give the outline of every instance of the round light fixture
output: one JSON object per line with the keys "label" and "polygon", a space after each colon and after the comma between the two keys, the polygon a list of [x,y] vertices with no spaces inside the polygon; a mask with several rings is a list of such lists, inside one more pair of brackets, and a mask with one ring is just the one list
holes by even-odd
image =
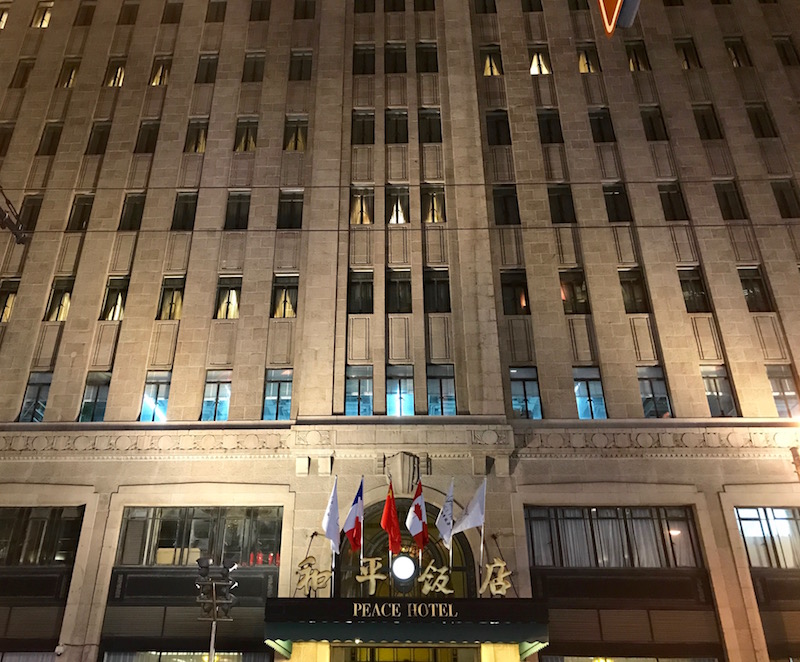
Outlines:
{"label": "round light fixture", "polygon": [[401,554],[394,557],[392,561],[391,570],[393,577],[400,582],[406,582],[415,576],[417,569],[416,564],[410,556],[403,554]]}

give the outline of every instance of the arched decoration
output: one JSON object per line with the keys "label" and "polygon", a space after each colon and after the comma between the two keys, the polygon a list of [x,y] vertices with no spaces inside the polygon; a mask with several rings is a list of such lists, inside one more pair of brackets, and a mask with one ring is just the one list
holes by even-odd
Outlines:
{"label": "arched decoration", "polygon": [[[422,593],[423,585],[415,580],[407,591],[401,590],[392,579],[388,564],[388,535],[379,525],[385,503],[379,502],[365,508],[364,541],[364,558],[380,557],[383,565],[381,572],[388,578],[379,582],[374,596],[383,598],[404,597],[435,600],[445,598],[477,598],[474,559],[468,541],[462,532],[453,537],[453,561],[450,570],[450,581],[448,585],[454,592],[446,596],[432,591],[426,596]],[[359,553],[353,552],[346,536],[342,537],[334,580],[336,596],[346,598],[368,597],[366,583],[358,583],[355,578],[359,572],[360,564]],[[430,504],[426,504],[427,520],[430,537],[429,543],[422,551],[422,562],[417,571],[417,578],[432,560],[435,568],[449,567],[449,552],[439,537],[435,524],[439,509]],[[402,552],[410,556],[419,564],[419,551],[413,538],[404,525],[405,518],[412,503],[412,499],[396,499],[402,537]]]}

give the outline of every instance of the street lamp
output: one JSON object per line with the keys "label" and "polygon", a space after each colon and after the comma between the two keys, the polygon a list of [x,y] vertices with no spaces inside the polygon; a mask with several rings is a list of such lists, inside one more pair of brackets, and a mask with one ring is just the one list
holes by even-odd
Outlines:
{"label": "street lamp", "polygon": [[197,602],[201,607],[202,613],[198,620],[211,622],[210,649],[209,662],[215,662],[215,646],[217,622],[222,621],[233,621],[230,612],[236,602],[236,597],[230,592],[238,586],[238,582],[230,578],[230,573],[239,566],[231,559],[224,561],[221,567],[214,568],[212,573],[213,559],[204,557],[197,560],[199,574],[196,580],[196,586],[199,591]]}

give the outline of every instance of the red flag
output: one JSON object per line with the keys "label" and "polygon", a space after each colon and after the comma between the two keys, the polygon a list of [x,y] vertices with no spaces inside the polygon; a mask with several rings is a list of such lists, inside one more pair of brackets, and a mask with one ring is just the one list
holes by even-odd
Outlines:
{"label": "red flag", "polygon": [[392,484],[391,479],[381,520],[381,527],[387,532],[389,539],[389,549],[391,553],[396,554],[401,551],[401,533]]}
{"label": "red flag", "polygon": [[422,491],[421,481],[418,482],[413,501],[405,522],[407,528],[414,538],[419,549],[423,549],[428,543],[429,538],[426,511],[425,503]]}

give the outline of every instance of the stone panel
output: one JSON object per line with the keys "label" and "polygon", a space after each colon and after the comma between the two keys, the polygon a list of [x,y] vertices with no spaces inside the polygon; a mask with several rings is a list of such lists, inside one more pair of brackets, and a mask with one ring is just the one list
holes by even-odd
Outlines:
{"label": "stone panel", "polygon": [[712,314],[691,314],[691,320],[697,346],[698,354],[701,361],[714,362],[718,362],[722,360],[722,355],[720,342],[715,322]]}
{"label": "stone panel", "polygon": [[507,317],[507,327],[509,348],[510,348],[511,359],[514,363],[529,364],[534,363],[533,334],[530,316]]}
{"label": "stone panel", "polygon": [[406,265],[410,263],[410,245],[408,228],[403,227],[389,227],[387,234],[387,241],[388,245],[387,254],[387,258],[388,264],[392,266],[401,265]]}
{"label": "stone panel", "polygon": [[348,339],[347,343],[348,353],[348,362],[368,362],[372,359],[370,324],[371,320],[371,316],[366,315],[360,316],[352,315],[348,315]]}
{"label": "stone panel", "polygon": [[567,319],[570,335],[571,344],[573,352],[573,359],[576,364],[588,364],[597,362],[595,354],[591,328],[591,320],[589,316],[579,315],[568,315]]}
{"label": "stone panel", "polygon": [[188,264],[189,250],[192,236],[190,232],[171,232],[167,241],[167,248],[164,261],[164,271],[167,273],[178,273],[185,272]]}
{"label": "stone panel", "polygon": [[129,274],[131,267],[136,244],[137,236],[137,232],[118,232],[115,237],[114,244],[109,270],[110,274]]}
{"label": "stone panel", "polygon": [[784,361],[789,359],[786,345],[776,313],[760,313],[758,314],[753,314],[753,319],[756,329],[759,341],[766,361]]}
{"label": "stone panel", "polygon": [[65,233],[62,240],[55,271],[60,275],[72,275],[76,267],[84,237],[83,233]]}
{"label": "stone panel", "polygon": [[652,330],[652,324],[650,316],[646,314],[638,315],[628,315],[636,357],[636,361],[643,363],[652,363],[658,361],[658,354],[655,341]]}
{"label": "stone panel", "polygon": [[90,369],[95,370],[110,370],[113,365],[120,325],[120,321],[98,321],[93,346],[90,356]]}
{"label": "stone panel", "polygon": [[232,367],[235,351],[237,324],[237,320],[212,320],[209,337],[207,361],[209,367]]}
{"label": "stone panel", "polygon": [[453,360],[452,349],[452,341],[451,318],[451,314],[427,314],[428,359],[433,362],[447,362]]}
{"label": "stone panel", "polygon": [[275,269],[281,271],[293,271],[299,269],[300,257],[301,233],[294,231],[278,231],[276,234],[275,257]]}
{"label": "stone panel", "polygon": [[293,344],[294,320],[290,319],[270,319],[269,324],[269,332],[267,350],[267,362],[272,365],[291,365],[293,357]]}
{"label": "stone panel", "polygon": [[388,315],[388,332],[389,346],[387,355],[390,362],[407,362],[412,360],[412,346],[411,323],[410,315]]}
{"label": "stone panel", "polygon": [[154,324],[150,349],[149,367],[154,370],[163,369],[170,370],[173,364],[177,340],[179,325],[179,321],[156,321]]}
{"label": "stone panel", "polygon": [[223,232],[219,257],[219,271],[230,273],[242,273],[244,267],[244,263],[246,240],[247,235],[246,231],[229,231]]}
{"label": "stone panel", "polygon": [[52,370],[57,353],[64,324],[63,322],[42,322],[37,343],[36,343],[34,355],[31,367],[34,370]]}

